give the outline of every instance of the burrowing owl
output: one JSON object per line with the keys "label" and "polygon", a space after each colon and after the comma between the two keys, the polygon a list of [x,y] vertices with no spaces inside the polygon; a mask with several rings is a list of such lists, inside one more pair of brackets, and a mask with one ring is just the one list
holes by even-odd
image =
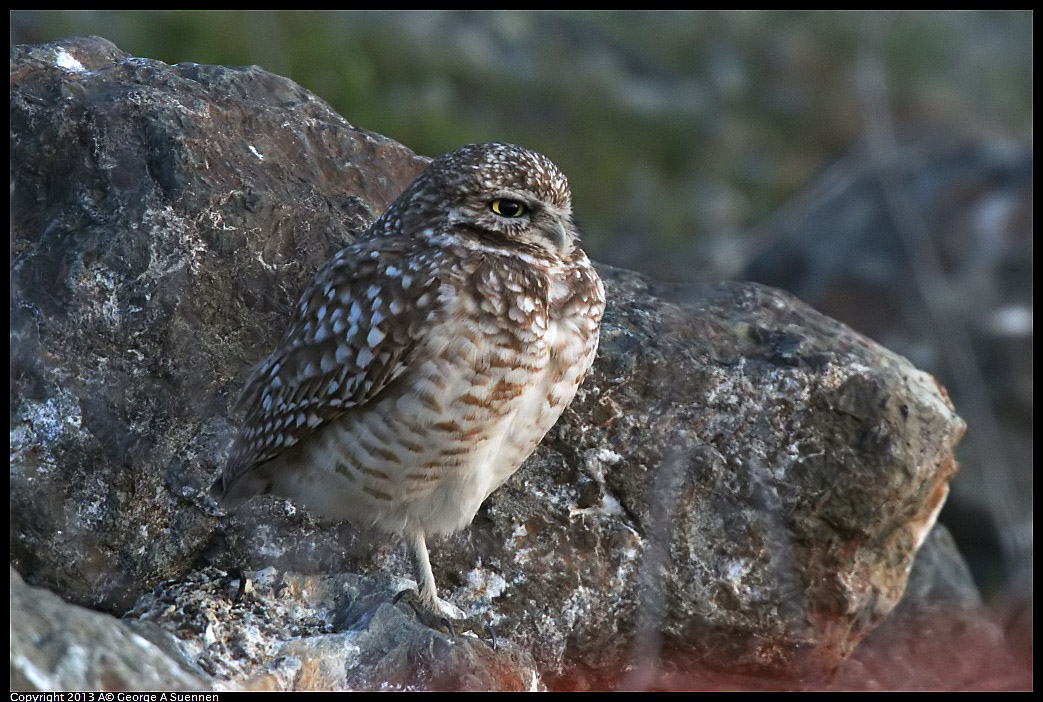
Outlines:
{"label": "burrowing owl", "polygon": [[238,402],[246,417],[214,492],[225,508],[268,492],[291,498],[313,513],[404,536],[412,547],[421,602],[434,613],[441,613],[425,540],[428,535],[450,534],[468,525],[485,498],[517,470],[571,401],[594,359],[605,301],[603,285],[577,241],[567,179],[548,158],[511,144],[468,145],[434,160],[373,225],[323,267],[294,310],[292,322],[277,349],[253,371]]}

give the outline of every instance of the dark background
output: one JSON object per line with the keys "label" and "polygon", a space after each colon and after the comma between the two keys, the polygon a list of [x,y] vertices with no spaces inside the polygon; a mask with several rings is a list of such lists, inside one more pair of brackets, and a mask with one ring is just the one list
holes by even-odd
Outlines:
{"label": "dark background", "polygon": [[253,64],[293,79],[326,100],[351,123],[398,140],[419,153],[433,156],[472,141],[511,141],[545,152],[568,174],[587,251],[596,260],[681,282],[730,278],[760,280],[786,289],[904,355],[942,380],[969,427],[944,522],[952,529],[988,601],[999,607],[1014,600],[1031,602],[1032,504],[1032,16],[1030,12],[396,12],[15,11],[11,13],[11,44],[44,42],[68,35],[100,35],[130,54],[174,63]]}

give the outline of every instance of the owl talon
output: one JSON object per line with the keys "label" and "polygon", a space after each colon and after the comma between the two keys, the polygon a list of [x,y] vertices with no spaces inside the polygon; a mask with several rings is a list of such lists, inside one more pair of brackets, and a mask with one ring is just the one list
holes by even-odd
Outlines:
{"label": "owl talon", "polygon": [[413,603],[418,596],[415,590],[409,589],[405,589],[398,592],[392,599],[392,604],[396,605],[401,601],[409,596],[409,597],[406,603],[415,609],[416,609]]}
{"label": "owl talon", "polygon": [[412,610],[420,623],[428,627],[450,635],[455,639],[456,633],[451,619],[438,612],[433,611],[429,608],[416,590],[406,589],[397,593],[392,600],[393,606],[402,603],[408,605]]}
{"label": "owl talon", "polygon": [[475,634],[478,638],[488,640],[495,651],[498,647],[498,643],[495,632],[490,624],[478,621],[477,618],[453,618],[430,610],[416,590],[406,589],[397,593],[392,599],[392,605],[405,604],[411,608],[420,623],[435,630],[448,635],[453,639],[457,638],[458,634],[469,633]]}
{"label": "owl talon", "polygon": [[488,641],[493,650],[498,650],[498,641],[494,630],[492,626],[486,622],[480,620],[476,617],[468,617],[459,619],[442,617],[443,626],[448,625],[451,636],[455,637],[457,633],[472,633],[478,638]]}

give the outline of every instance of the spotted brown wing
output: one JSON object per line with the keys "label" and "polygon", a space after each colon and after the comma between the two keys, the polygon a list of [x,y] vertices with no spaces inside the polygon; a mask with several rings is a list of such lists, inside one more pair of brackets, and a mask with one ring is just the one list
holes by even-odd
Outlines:
{"label": "spotted brown wing", "polygon": [[372,241],[351,245],[337,254],[319,273],[294,310],[294,318],[279,347],[252,372],[235,407],[246,415],[221,477],[213,484],[212,495],[227,507],[266,490],[264,479],[245,480],[256,468],[296,445],[300,440],[353,407],[368,404],[410,365],[422,336],[439,317],[438,282],[428,258],[412,255],[408,245],[379,247]]}

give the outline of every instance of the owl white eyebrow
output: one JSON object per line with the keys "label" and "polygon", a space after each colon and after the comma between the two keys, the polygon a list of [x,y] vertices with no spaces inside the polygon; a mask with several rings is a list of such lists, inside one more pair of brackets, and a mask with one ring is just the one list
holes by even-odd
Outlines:
{"label": "owl white eyebrow", "polygon": [[511,256],[533,265],[537,263],[538,259],[524,252],[509,248],[492,245],[475,239],[454,237],[443,233],[435,233],[428,229],[421,232],[419,236],[433,244],[443,246],[459,246],[467,250]]}
{"label": "owl white eyebrow", "polygon": [[542,201],[531,192],[505,189],[494,191],[487,196],[486,200],[490,202],[499,199],[507,199],[518,200],[525,203],[531,209],[537,206],[542,205]]}

